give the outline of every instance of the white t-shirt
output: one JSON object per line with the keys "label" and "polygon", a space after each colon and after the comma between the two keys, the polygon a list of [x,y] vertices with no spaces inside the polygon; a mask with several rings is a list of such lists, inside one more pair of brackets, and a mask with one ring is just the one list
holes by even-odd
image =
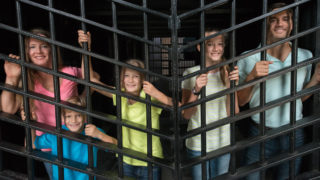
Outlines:
{"label": "white t-shirt", "polygon": [[[211,130],[206,133],[206,140],[207,152],[209,152],[228,145],[230,144],[230,126],[228,123],[227,125],[221,126],[215,129]],[[206,102],[206,125],[211,123],[227,117],[226,102],[226,96],[223,96],[216,99]],[[226,89],[220,77],[220,73],[219,71],[215,73],[208,73],[208,83],[206,86],[206,96],[219,92]],[[188,126],[188,131],[196,128],[201,127],[201,113],[200,104],[197,107],[197,112],[193,115],[189,121]],[[186,139],[186,144],[187,148],[197,151],[201,151],[201,135],[199,135]],[[191,90],[195,86],[196,76],[187,79],[182,82],[182,89],[187,89]],[[197,71],[200,70],[200,66],[197,66],[186,69],[183,74],[184,76]]]}

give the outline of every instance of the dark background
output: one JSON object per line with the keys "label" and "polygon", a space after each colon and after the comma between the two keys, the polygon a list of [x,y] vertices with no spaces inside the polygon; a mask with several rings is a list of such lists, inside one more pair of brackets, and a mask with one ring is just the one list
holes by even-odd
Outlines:
{"label": "dark background", "polygon": [[[143,37],[143,14],[140,12],[121,5],[117,5],[117,25],[120,30]],[[74,46],[78,47],[77,38],[77,30],[81,28],[81,23],[75,20],[60,15],[54,14],[54,22],[57,40]],[[239,29],[236,32],[236,56],[247,50],[257,47],[261,38],[261,22],[257,22]],[[92,51],[99,54],[112,58],[114,58],[113,33],[103,30],[91,25],[87,25],[87,30],[92,33]],[[41,27],[45,29],[49,29],[49,15],[46,11],[21,3],[22,17],[22,26],[23,30],[29,30],[36,27]],[[95,21],[107,26],[112,26],[112,17],[111,2],[98,0],[91,1],[86,0],[86,17],[91,20]],[[206,27],[214,27],[222,29],[230,27],[230,2],[217,8],[211,9],[205,12],[205,21]],[[121,61],[131,58],[135,58],[144,59],[144,44],[135,40],[119,35],[119,58]],[[236,24],[238,24],[262,14],[262,1],[256,0],[237,0]],[[0,54],[7,54],[12,53],[19,54],[18,34],[3,29],[0,24]],[[170,37],[171,35],[167,20],[151,15],[148,18],[148,27],[149,41],[156,37]],[[0,121],[1,126],[0,131],[2,139],[15,144],[23,145],[24,135],[24,128],[16,125]],[[200,35],[200,15],[199,13],[180,21],[182,22],[178,32],[179,36],[194,39]],[[11,0],[1,0],[0,5],[0,23],[4,24],[17,28],[17,17],[15,5],[15,1]],[[315,23],[315,14],[314,5],[315,1],[300,6],[299,32],[312,27]],[[115,81],[114,68],[112,64],[97,59],[93,59],[93,64],[94,70],[100,74],[101,80],[107,84],[114,85]],[[19,172],[26,173],[26,159],[22,157],[3,152],[3,169],[8,169]],[[115,114],[115,110],[110,99],[103,96],[95,92],[92,97],[93,107],[95,111],[111,114]],[[76,15],[80,17],[80,6],[79,1],[73,0],[64,1],[62,0],[55,0],[53,5],[56,9]],[[62,48],[64,64],[67,65],[80,67],[80,54]],[[168,14],[170,14],[170,0],[153,1],[148,0],[148,8]],[[199,1],[195,0],[186,1],[180,0],[178,3],[178,15],[200,6]],[[299,39],[299,47],[303,47],[315,52],[314,33]],[[113,124],[107,123],[94,119],[94,123],[103,129],[109,134],[116,137],[116,128]],[[184,52],[184,57],[190,59],[194,59],[195,64],[199,64],[199,54],[193,47]],[[167,112],[163,112],[162,118],[167,119],[161,123],[161,129],[170,129],[172,125]],[[160,81],[153,83],[167,94],[171,94],[167,84]],[[4,83],[5,75],[3,71],[3,59],[0,62],[0,83]],[[306,102],[305,115],[312,114],[311,102]],[[170,145],[165,145],[166,148],[165,153],[169,158],[172,154]],[[40,171],[36,169],[36,175],[41,176],[45,175],[41,169],[42,164],[38,162]],[[129,1],[137,5],[142,5],[140,0]],[[34,2],[45,4],[43,0],[34,0]],[[238,124],[239,128],[245,131],[245,128]],[[113,155],[107,154],[106,156],[114,159]],[[215,1],[206,1],[205,4],[211,3]],[[227,51],[228,46],[225,53],[228,58],[229,54]],[[183,131],[187,124],[182,124]],[[283,2],[292,3],[292,1],[283,1]],[[270,0],[269,3],[278,1]]]}

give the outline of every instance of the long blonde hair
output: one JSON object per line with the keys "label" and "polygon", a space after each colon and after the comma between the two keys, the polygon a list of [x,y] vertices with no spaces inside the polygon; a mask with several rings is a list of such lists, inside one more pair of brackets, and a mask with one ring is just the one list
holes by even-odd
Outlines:
{"label": "long blonde hair", "polygon": [[[223,83],[223,85],[226,85],[225,78],[226,76],[225,71],[226,69],[229,74],[230,70],[230,69],[228,65],[224,65],[219,68],[220,73],[220,77]],[[220,32],[220,30],[215,28],[207,28],[205,31],[205,33],[216,33]],[[225,48],[227,39],[228,39],[228,35],[227,33],[223,33],[222,36],[223,36],[224,46],[223,48]],[[219,63],[226,61],[226,59],[223,54]]]}
{"label": "long blonde hair", "polygon": [[[130,59],[125,62],[125,63],[138,67],[144,69],[145,67],[144,63],[140,60],[136,59]],[[120,83],[121,89],[125,88],[124,85],[124,75],[126,70],[131,68],[123,67],[121,68],[120,79]],[[145,74],[140,72],[139,73],[141,80],[141,82],[143,82],[145,78]]]}

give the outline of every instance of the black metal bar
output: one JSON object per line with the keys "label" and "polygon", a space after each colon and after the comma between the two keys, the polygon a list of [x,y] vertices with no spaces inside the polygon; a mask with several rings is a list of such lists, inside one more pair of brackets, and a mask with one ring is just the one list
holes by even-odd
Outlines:
{"label": "black metal bar", "polygon": [[171,0],[171,21],[169,21],[171,29],[171,51],[168,52],[170,52],[172,73],[172,79],[171,83],[172,85],[173,113],[171,113],[171,117],[174,121],[174,132],[175,130],[174,137],[174,142],[175,140],[174,147],[174,172],[173,170],[174,175],[174,179],[179,180],[183,179],[182,178],[182,171],[180,167],[181,165],[180,142],[181,144],[180,137],[180,127],[181,115],[178,113],[181,113],[178,108],[178,104],[177,100],[180,96],[179,91],[181,87],[177,70],[179,68],[178,61],[178,27],[177,25],[179,22],[177,11],[177,0]]}
{"label": "black metal bar", "polygon": [[[202,69],[206,68],[206,64],[205,47],[205,41],[202,41],[200,44],[200,69]],[[206,155],[207,146],[206,143],[206,131],[202,131],[204,132],[201,132],[201,157],[205,157]],[[203,11],[201,11],[200,16],[200,38],[204,38],[205,36],[205,12]],[[205,127],[206,125],[206,102],[205,102],[200,105],[201,116],[201,128]],[[207,170],[206,166],[207,162],[202,162],[201,165],[202,176],[202,180],[206,180],[207,178]],[[201,99],[205,99],[206,97],[206,88],[202,88],[201,93]],[[203,6],[204,8],[204,0],[201,0],[200,3],[200,10]]]}
{"label": "black metal bar", "polygon": [[151,45],[152,45],[165,49],[169,50],[169,48],[164,46],[160,46],[160,45],[155,43],[152,41],[146,39],[142,39],[142,38],[136,35],[131,34],[120,30],[116,28],[107,26],[100,23],[77,16],[60,10],[50,8],[47,6],[42,5],[32,1],[26,0],[17,0],[19,1],[32,6],[48,11],[70,18],[71,18],[78,21],[95,26],[104,30],[107,30],[129,38],[134,39],[138,41],[145,42]]}
{"label": "black metal bar", "polygon": [[[266,101],[266,83],[264,80],[261,84],[260,82],[260,106],[262,109],[265,105]],[[267,42],[267,20],[265,17],[262,22],[262,27],[261,25],[262,31],[261,46],[266,46]],[[262,136],[265,135],[266,128],[265,119],[265,111],[261,111],[263,112],[260,112],[259,134],[260,135]],[[261,142],[260,145],[260,163],[263,164],[265,160],[265,142]],[[263,14],[267,13],[268,5],[268,0],[263,0],[262,14]],[[261,54],[261,61],[265,61],[266,59],[267,53],[266,51],[262,51]],[[261,174],[260,175],[260,179],[262,180],[265,179],[266,172],[264,170],[257,173]]]}
{"label": "black metal bar", "polygon": [[[26,136],[26,151],[29,153],[33,152],[32,151],[32,144],[31,129],[26,127],[25,126]],[[22,83],[23,87],[23,92],[26,93],[28,92],[28,88],[27,69],[23,66],[21,66]],[[20,2],[16,1],[15,6],[16,4],[16,9],[17,21],[18,29],[21,30],[22,28],[22,14]],[[23,102],[24,109],[26,116],[26,123],[29,124],[30,122],[30,114],[29,99],[27,96],[23,96],[24,104]],[[28,178],[33,180],[34,176],[34,161],[30,158],[28,156],[27,161],[27,166]],[[25,61],[25,51],[24,46],[25,48],[23,36],[19,33],[19,53],[22,60],[23,61]]]}
{"label": "black metal bar", "polygon": [[[228,146],[229,147],[224,147],[216,151],[211,152],[207,154],[208,156],[204,158],[202,158],[198,161],[194,161],[188,160],[190,161],[184,161],[182,168],[184,169],[193,165],[200,162],[206,161],[211,158],[217,156],[227,153],[227,152],[238,151],[256,144],[260,143],[269,139],[275,138],[283,135],[287,135],[289,132],[302,128],[316,124],[319,119],[319,113],[316,114],[305,118],[304,118],[298,121],[297,122],[293,127],[289,124],[276,129],[271,130],[266,132],[265,136],[257,136],[253,138],[248,139],[237,142],[234,147]],[[260,165],[262,165],[259,163],[255,163]],[[313,144],[317,144],[319,143],[315,143]],[[295,153],[290,153],[293,154]]]}
{"label": "black metal bar", "polygon": [[182,20],[183,19],[198,13],[202,14],[201,13],[205,12],[205,10],[211,9],[217,7],[218,7],[228,2],[230,0],[221,0],[219,1],[205,5],[204,4],[200,6],[200,8],[195,9],[181,14],[177,17]]}
{"label": "black metal bar", "polygon": [[[231,32],[230,43],[230,58],[232,58],[236,56],[236,45],[235,30]],[[236,0],[233,0],[231,3],[231,26],[234,26],[236,23]],[[235,123],[231,123],[230,126],[230,138],[231,146],[235,145],[236,141],[236,130]],[[231,157],[230,162],[230,170],[229,170],[231,174],[235,174],[236,172],[236,153],[234,152],[232,152],[230,156]],[[234,117],[235,115],[235,97],[235,93],[231,93],[230,96],[230,117]],[[233,81],[231,81],[230,86],[231,84],[230,88],[233,89],[235,86],[235,82]],[[236,62],[234,62],[233,64],[232,62],[231,70],[233,70],[236,65]]]}
{"label": "black metal bar", "polygon": [[[204,38],[204,11],[228,2],[229,1],[220,1],[204,5],[204,0],[201,1],[201,7],[178,16],[177,7],[177,0],[171,0],[171,10],[169,15],[148,9],[146,0],[143,1],[143,7],[120,0],[111,0],[113,19],[113,27],[108,27],[84,18],[84,1],[80,0],[83,6],[81,17],[57,10],[52,7],[52,0],[48,0],[49,7],[25,0],[16,0],[17,4],[23,3],[49,11],[52,39],[43,38],[45,42],[50,42],[54,51],[56,45],[100,59],[116,65],[116,91],[90,82],[87,61],[85,81],[57,72],[57,64],[53,64],[53,71],[21,61],[16,63],[21,65],[24,78],[26,77],[26,68],[38,70],[54,75],[55,92],[59,90],[58,78],[65,77],[85,85],[88,90],[93,87],[117,94],[117,119],[113,116],[104,117],[104,115],[92,112],[90,107],[76,110],[91,117],[95,117],[117,125],[119,143],[118,148],[99,143],[91,140],[87,142],[85,138],[71,135],[66,132],[60,132],[59,128],[62,120],[57,117],[57,130],[40,127],[32,125],[28,122],[13,121],[12,119],[6,119],[0,114],[0,120],[24,126],[29,132],[31,128],[42,129],[46,132],[54,132],[59,138],[68,137],[90,145],[96,145],[104,149],[111,149],[118,153],[119,161],[119,176],[123,178],[122,157],[124,155],[148,162],[150,175],[150,164],[156,164],[174,169],[175,179],[182,179],[182,169],[186,166],[181,162],[180,143],[183,139],[198,134],[202,134],[202,157],[194,159],[187,165],[202,162],[203,179],[205,179],[206,171],[205,165],[208,160],[228,152],[232,154],[231,163],[231,173],[226,176],[236,178],[244,176],[252,172],[259,171],[264,172],[267,168],[272,167],[284,162],[291,162],[290,169],[294,168],[294,160],[298,157],[311,153],[319,152],[318,143],[320,138],[314,138],[314,142],[306,149],[294,149],[294,130],[315,124],[316,121],[309,122],[305,121],[295,122],[294,112],[291,117],[291,123],[285,129],[281,127],[275,131],[265,133],[264,123],[261,124],[260,135],[253,139],[247,141],[235,142],[234,134],[231,134],[231,146],[225,147],[213,152],[206,153],[206,141],[205,132],[225,124],[231,123],[232,133],[234,129],[233,123],[258,112],[262,114],[262,122],[264,117],[264,111],[271,108],[288,102],[292,102],[291,109],[295,111],[295,100],[305,95],[319,92],[320,86],[316,86],[299,92],[295,90],[296,73],[297,69],[319,61],[319,57],[311,58],[302,63],[293,62],[291,67],[285,68],[280,71],[272,73],[267,77],[260,78],[238,86],[231,84],[231,88],[216,94],[205,96],[205,92],[202,92],[202,99],[179,108],[177,101],[179,96],[180,84],[187,76],[180,78],[177,71],[179,55],[185,47],[201,43],[201,70],[187,77],[191,77],[231,63],[233,67],[237,61],[252,54],[263,51],[264,56],[267,49],[291,40],[297,41],[297,38],[319,31],[320,26],[313,27],[301,33],[295,33],[290,37],[269,45],[263,43],[261,48],[239,56],[235,56],[235,31],[239,28],[276,13],[293,7],[298,9],[300,5],[310,1],[296,1],[288,6],[270,13],[263,13],[263,15],[240,24],[236,25],[235,4],[236,0],[232,1],[231,27],[220,32],[222,34],[226,32],[232,32],[231,58],[227,61],[209,68],[205,68],[204,55],[204,41],[220,34]],[[175,134],[170,136],[162,135],[161,131],[153,130],[150,120],[150,106],[154,104],[148,98],[145,100],[127,95],[120,90],[119,66],[131,67],[119,61],[118,42],[118,34],[144,43],[146,69],[135,68],[140,72],[145,72],[148,76],[152,75],[162,78],[162,76],[149,72],[148,45],[154,45],[163,49],[161,45],[156,45],[148,40],[147,15],[150,14],[169,19],[171,30],[172,47],[165,48],[170,52],[173,76],[165,79],[171,81],[173,88],[174,107],[170,108],[175,124]],[[114,59],[103,56],[62,43],[55,40],[54,25],[54,13],[80,21],[82,25],[86,23],[114,33]],[[234,93],[238,90],[264,81],[282,75],[290,71],[292,75],[292,94],[268,103],[261,101],[262,106],[234,115]],[[202,122],[202,127],[191,131],[181,137],[179,125],[182,110],[194,105],[204,104],[208,101],[227,94],[231,95],[231,116],[207,125]],[[234,153],[239,149],[247,147],[253,144],[262,143],[266,140],[286,134],[291,132],[291,148],[289,153],[271,158],[260,164],[241,168],[236,172]],[[129,7],[144,13],[144,37],[135,36],[120,30],[117,27],[116,4]],[[147,114],[148,124],[146,129],[138,125],[127,122],[121,118],[121,96],[134,99],[147,104]],[[178,48],[178,32],[180,20],[200,12],[201,14],[201,38],[182,48]],[[122,127],[129,127],[148,134],[148,154],[146,155],[131,151],[122,147]],[[152,159],[152,150],[150,145],[152,135],[175,140],[175,147],[174,162],[167,164],[156,158]],[[20,88],[14,88],[0,84],[0,89],[20,94],[24,97],[25,107],[29,118],[28,98],[32,98],[55,105],[56,111],[56,117],[60,114],[60,107],[70,107],[59,99],[59,92],[55,93],[55,98],[51,98],[27,91],[27,86]],[[61,168],[66,167],[77,170],[79,166],[49,159],[31,151],[31,153],[16,150],[0,142],[0,149],[6,150],[25,156],[29,159],[35,159],[56,164]],[[14,28],[0,23],[0,28],[19,34],[20,50],[23,46],[22,36],[24,35],[41,39],[22,30],[22,26]],[[95,168],[91,169],[80,168],[80,172],[88,173],[92,176],[103,177]],[[295,173],[291,170],[289,176],[293,179]],[[205,107],[203,112],[201,118],[205,120]],[[296,44],[293,43],[293,51],[297,51]],[[58,160],[63,155],[58,152]],[[87,91],[87,99],[91,100]],[[0,58],[5,56],[0,53]],[[265,91],[260,93],[265,96]],[[264,157],[264,152],[259,156]],[[23,84],[27,85],[26,79]],[[320,117],[317,114],[314,118]],[[293,57],[298,55],[293,53]],[[218,179],[225,177],[219,176]],[[264,149],[262,145],[261,152]],[[53,50],[53,58],[55,55]]]}
{"label": "black metal bar", "polygon": [[240,28],[248,25],[259,21],[271,15],[276,14],[284,10],[289,9],[293,7],[298,6],[300,5],[308,2],[312,0],[301,0],[301,1],[290,4],[282,8],[280,8],[271,12],[266,13],[251,19],[243,22],[239,24],[223,30],[216,34],[205,37],[203,38],[205,39],[199,39],[191,42],[179,48],[179,52],[181,52],[186,49],[194,46],[202,42],[202,41],[210,39],[219,35],[225,33],[232,31],[236,29],[240,29]]}
{"label": "black metal bar", "polygon": [[[147,121],[146,123],[146,127],[148,130],[152,130],[151,108],[151,106],[148,102],[146,105],[146,117]],[[151,158],[153,155],[152,148],[153,150],[152,143],[152,134],[148,133],[147,134],[147,156]],[[150,70],[149,65],[149,56],[148,51],[149,53],[148,46],[145,42],[144,44],[144,58],[145,68],[148,72]],[[148,39],[148,17],[146,13],[144,11],[143,16],[143,25],[144,39]],[[150,163],[149,162],[147,166],[148,168],[148,179],[151,180],[153,179],[153,165]],[[145,0],[143,0],[143,8],[146,8],[147,10],[147,1]],[[146,94],[146,96],[147,100],[151,100],[150,96]],[[150,78],[147,74],[146,79],[148,82],[150,79]]]}
{"label": "black metal bar", "polygon": [[[57,103],[61,102],[60,101],[60,86],[59,79],[57,76],[53,76],[54,86],[54,98]],[[52,54],[52,63],[53,71],[58,72],[58,67],[59,67],[58,63],[58,59],[56,51],[56,46],[51,44]],[[61,131],[61,124],[62,126],[61,117],[61,109],[57,106],[55,106],[56,129],[59,134]],[[58,161],[61,162],[63,161],[63,149],[62,138],[58,136],[57,139],[57,151]],[[52,12],[49,12],[50,33],[52,40],[56,40],[55,35],[55,33],[54,16]],[[59,179],[63,180],[64,178],[64,171],[62,167],[58,165],[58,174]],[[48,0],[48,3],[49,7],[53,7],[53,3],[52,0]]]}
{"label": "black metal bar", "polygon": [[[292,45],[291,50],[292,48],[291,61],[291,66],[295,66],[297,63],[297,56],[298,40],[294,38]],[[293,22],[293,35],[297,34],[298,30],[299,16],[299,6],[296,6],[294,9],[293,19],[292,24]],[[297,70],[295,70],[291,72],[291,95],[295,95],[297,91]],[[290,104],[290,124],[293,125],[296,123],[296,101],[291,101]],[[289,162],[289,179],[295,179],[295,159]],[[292,154],[295,150],[295,131],[292,131],[289,136],[290,136],[290,151]]]}
{"label": "black metal bar", "polygon": [[[316,0],[318,1],[314,1],[314,12],[316,16],[315,21],[315,25],[320,26],[320,0]],[[320,152],[316,152],[312,154],[312,169],[315,170],[319,171],[320,169],[320,165],[318,160],[320,156]],[[315,48],[315,55],[316,57],[320,55],[320,31],[317,31],[315,34],[315,44],[314,42]],[[312,142],[320,142],[320,136],[319,129],[319,125],[314,125],[312,129],[313,131]],[[320,103],[320,95],[318,95],[314,97],[314,105],[319,105]],[[317,106],[313,106],[313,112],[317,112],[318,111]]]}
{"label": "black metal bar", "polygon": [[148,14],[146,13],[153,15],[164,18],[169,19],[170,17],[170,16],[161,12],[156,11],[151,9],[146,8],[148,7],[142,6],[142,7],[135,4],[131,3],[127,1],[119,0],[112,0],[110,1],[115,2],[127,7],[137,10],[138,10],[144,13],[144,14]]}
{"label": "black metal bar", "polygon": [[[228,64],[235,62],[244,58],[260,52],[276,46],[292,40],[305,36],[311,33],[313,33],[319,30],[320,28],[320,26],[316,26],[308,29],[302,32],[298,33],[297,34],[284,39],[273,43],[265,46],[263,47],[257,48],[253,50],[242,54],[228,60],[222,63],[215,65],[212,66],[196,72],[186,75],[179,79],[182,81],[191,77],[195,76],[200,73],[204,73],[211,70],[222,66]],[[223,30],[222,31],[216,34],[222,34],[221,32],[225,32],[227,31]]]}
{"label": "black metal bar", "polygon": [[[114,57],[119,62],[118,37],[117,33],[113,33]],[[117,119],[120,123],[122,120],[122,111],[121,96],[117,96],[116,98],[117,110]],[[117,7],[115,3],[113,1],[112,3],[112,14],[113,28],[117,29],[117,23],[118,25],[117,18]],[[123,149],[123,142],[122,131],[122,127],[121,125],[117,125],[117,131],[118,147],[119,149]],[[119,154],[118,157],[118,175],[121,179],[122,178],[124,177],[123,170],[123,154]],[[120,75],[120,71],[119,66],[115,66],[116,80],[116,87],[117,91],[121,91],[121,85],[120,87],[121,82]]]}
{"label": "black metal bar", "polygon": [[234,117],[233,118],[229,118],[221,119],[221,121],[215,122],[209,124],[204,128],[199,128],[192,130],[188,131],[188,133],[181,136],[183,137],[180,138],[185,139],[194,136],[201,133],[204,129],[207,131],[211,130],[218,127],[226,124],[235,122],[245,118],[250,117],[255,114],[259,113],[283,104],[294,100],[314,93],[319,92],[320,88],[319,84],[318,86],[310,88],[297,92],[297,95],[293,97],[289,95],[267,103],[268,104],[265,104],[264,108],[257,107],[244,111],[241,112]]}
{"label": "black metal bar", "polygon": [[[86,82],[90,82],[90,67],[89,63],[90,63],[87,55],[82,55],[84,59],[84,75],[83,75]],[[88,165],[87,169],[88,171],[92,171],[94,167],[93,152],[93,146],[88,144]],[[91,94],[90,86],[85,86],[86,96],[86,110],[90,112],[92,111]],[[80,13],[82,18],[85,19],[85,4],[84,0],[80,0]],[[81,22],[81,29],[85,32],[83,33],[87,33],[86,24],[83,22]],[[87,121],[90,125],[92,122],[92,117],[87,115]],[[84,50],[88,50],[88,43],[83,43],[83,48]],[[90,175],[89,174],[89,179],[92,180],[94,180],[94,176]]]}
{"label": "black metal bar", "polygon": [[237,86],[233,89],[229,89],[221,91],[218,93],[213,94],[206,97],[208,98],[205,99],[200,99],[194,102],[190,103],[187,104],[181,107],[182,109],[186,109],[195,105],[201,104],[204,101],[208,101],[215,98],[220,97],[225,95],[242,89],[248,87],[265,81],[273,78],[287,73],[296,69],[298,69],[316,62],[318,62],[320,61],[319,57],[313,57],[315,58],[310,58],[310,60],[305,60],[307,61],[300,62],[294,67],[287,67],[280,70],[282,71],[278,71],[270,73],[268,76],[266,76],[250,81],[247,82]]}

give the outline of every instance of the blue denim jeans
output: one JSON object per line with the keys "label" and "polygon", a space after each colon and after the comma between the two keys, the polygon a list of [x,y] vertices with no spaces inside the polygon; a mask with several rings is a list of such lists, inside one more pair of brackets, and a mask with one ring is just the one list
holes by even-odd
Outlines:
{"label": "blue denim jeans", "polygon": [[[287,135],[279,136],[273,139],[265,141],[265,158],[269,158],[275,155],[290,151],[289,150],[290,144],[289,138],[289,134]],[[245,155],[245,163],[246,165],[259,161],[260,151],[260,144],[256,144],[254,145],[249,147]],[[273,179],[283,180],[288,178],[289,176],[289,162],[285,162],[273,168],[272,170],[274,177]],[[298,147],[303,145],[304,141],[304,134],[303,129],[298,129],[297,131],[296,129],[295,140],[295,147]],[[257,136],[259,132],[258,128],[252,124],[251,124],[249,128],[249,134],[252,136]],[[251,180],[261,179],[260,178],[260,172],[256,172],[249,175],[248,175],[246,179]],[[295,163],[295,173],[298,174],[301,162],[301,158],[296,158]]]}
{"label": "blue denim jeans", "polygon": [[53,171],[52,164],[47,162],[43,162],[46,170],[48,174],[49,179],[52,180],[53,178]]}
{"label": "blue denim jeans", "polygon": [[[123,162],[123,167],[124,175],[129,177],[133,177],[134,179],[141,180],[148,180],[148,167],[146,166],[134,166],[124,163]],[[157,166],[153,166],[153,180],[159,180],[160,176],[160,168]]]}
{"label": "blue denim jeans", "polygon": [[[228,172],[229,168],[230,158],[230,154],[228,153],[214,159],[207,161],[206,165],[207,169],[207,179],[211,179],[217,176]],[[202,173],[201,164],[199,164],[192,167],[192,176],[193,180],[200,180],[202,177]],[[191,158],[196,157],[201,155],[201,151],[196,151],[188,149],[187,148],[188,157]]]}

